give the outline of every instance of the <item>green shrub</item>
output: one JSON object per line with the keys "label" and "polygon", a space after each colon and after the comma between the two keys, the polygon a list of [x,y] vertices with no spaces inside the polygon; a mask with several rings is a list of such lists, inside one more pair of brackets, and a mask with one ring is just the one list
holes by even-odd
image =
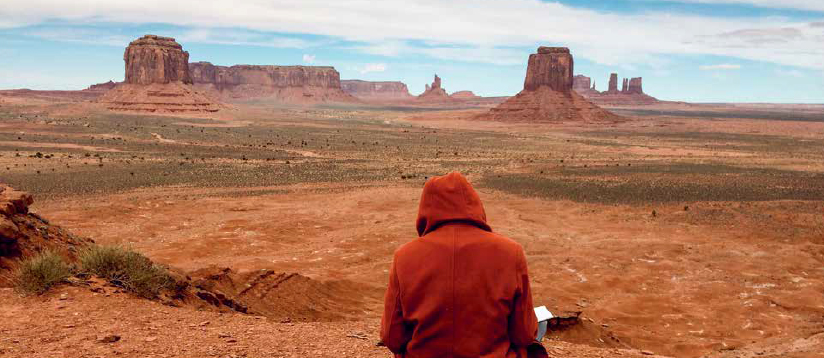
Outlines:
{"label": "green shrub", "polygon": [[80,268],[85,272],[102,278],[117,286],[121,287],[142,297],[153,298],[163,291],[174,287],[174,280],[162,266],[155,264],[145,256],[133,250],[119,246],[105,246],[91,245],[79,253]]}
{"label": "green shrub", "polygon": [[48,250],[41,253],[33,257],[23,260],[13,274],[12,280],[17,291],[23,295],[41,294],[47,291],[55,285],[66,281],[71,275],[71,266],[56,252]]}

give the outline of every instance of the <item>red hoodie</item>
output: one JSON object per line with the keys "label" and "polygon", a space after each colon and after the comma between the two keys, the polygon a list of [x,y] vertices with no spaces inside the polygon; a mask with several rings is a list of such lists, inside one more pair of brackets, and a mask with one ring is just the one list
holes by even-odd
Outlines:
{"label": "red hoodie", "polygon": [[417,227],[420,238],[401,246],[395,253],[390,276],[381,328],[381,340],[396,355],[408,358],[460,357],[479,358],[526,357],[526,346],[535,341],[537,324],[533,309],[525,255],[522,247],[512,240],[493,233],[486,221],[486,217],[480,198],[465,178],[457,172],[445,176],[432,178],[425,184],[420,202]]}

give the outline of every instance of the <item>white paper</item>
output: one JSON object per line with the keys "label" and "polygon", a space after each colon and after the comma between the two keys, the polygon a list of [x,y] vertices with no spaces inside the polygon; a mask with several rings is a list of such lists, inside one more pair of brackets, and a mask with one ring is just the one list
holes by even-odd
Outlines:
{"label": "white paper", "polygon": [[553,318],[553,316],[551,312],[544,306],[534,307],[534,311],[537,318],[538,322],[546,321],[552,318]]}

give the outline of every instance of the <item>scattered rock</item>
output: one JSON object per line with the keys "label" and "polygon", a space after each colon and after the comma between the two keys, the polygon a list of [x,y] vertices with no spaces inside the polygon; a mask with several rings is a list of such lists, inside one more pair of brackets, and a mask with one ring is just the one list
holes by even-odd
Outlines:
{"label": "scattered rock", "polygon": [[118,335],[108,335],[97,339],[98,344],[99,343],[113,343],[118,341],[122,338]]}

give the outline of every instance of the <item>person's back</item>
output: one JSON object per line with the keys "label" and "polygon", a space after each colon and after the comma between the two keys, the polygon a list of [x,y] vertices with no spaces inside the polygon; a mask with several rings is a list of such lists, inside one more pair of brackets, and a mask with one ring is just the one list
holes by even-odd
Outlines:
{"label": "person's back", "polygon": [[417,228],[421,237],[404,245],[396,251],[392,267],[381,330],[382,340],[390,350],[405,357],[526,357],[525,347],[534,341],[537,325],[533,311],[525,258],[522,247],[516,242],[490,231],[480,199],[464,177],[456,173],[431,179],[425,185],[420,204]]}

